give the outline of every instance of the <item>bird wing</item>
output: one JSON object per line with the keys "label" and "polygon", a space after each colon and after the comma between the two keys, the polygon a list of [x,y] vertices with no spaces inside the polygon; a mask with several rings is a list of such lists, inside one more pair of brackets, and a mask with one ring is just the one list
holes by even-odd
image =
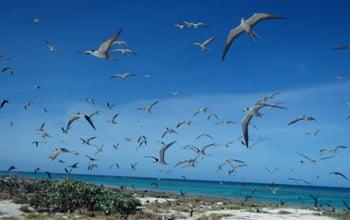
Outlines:
{"label": "bird wing", "polygon": [[248,144],[249,142],[248,138],[249,139],[248,135],[249,137],[248,127],[250,122],[253,117],[253,115],[249,114],[247,114],[244,119],[242,123],[242,129],[243,133],[244,143],[248,149],[249,145]]}
{"label": "bird wing", "polygon": [[78,115],[75,115],[71,116],[71,117],[68,122],[67,124],[67,128],[69,128],[72,123],[78,119],[79,119],[79,116]]}
{"label": "bird wing", "polygon": [[204,41],[203,44],[205,46],[207,46],[218,37],[215,36],[213,37],[212,37]]}
{"label": "bird wing", "polygon": [[288,125],[290,125],[294,124],[299,121],[303,119],[299,117],[300,118],[297,118],[289,122]]}
{"label": "bird wing", "polygon": [[270,19],[286,19],[285,17],[279,16],[274,15],[266,13],[254,13],[250,18],[245,21],[251,26],[253,26],[259,22],[263,20]]}
{"label": "bird wing", "polygon": [[159,161],[164,162],[165,162],[164,155],[165,157],[165,151],[171,146],[177,142],[175,141],[174,141],[170,142],[171,143],[165,145],[165,146],[161,148],[159,154],[160,154]]}
{"label": "bird wing", "polygon": [[84,115],[85,120],[91,125],[94,130],[96,130],[96,129],[90,117],[86,115]]}
{"label": "bird wing", "polygon": [[233,42],[238,36],[244,32],[243,28],[240,26],[236,27],[236,28],[231,30],[228,35],[226,41],[222,57],[222,59],[223,61],[229,49]]}
{"label": "bird wing", "polygon": [[159,101],[154,101],[156,102],[151,103],[149,107],[147,108],[151,110],[155,105],[159,103]]}
{"label": "bird wing", "polygon": [[39,130],[43,130],[45,125],[45,122],[40,126]]}
{"label": "bird wing", "polygon": [[297,152],[298,155],[312,162],[313,160],[307,156],[303,154]]}
{"label": "bird wing", "polygon": [[113,43],[114,42],[115,42],[120,35],[122,31],[122,29],[121,29],[116,33],[115,33],[113,37],[103,42],[98,49],[99,52],[106,53],[108,52],[110,48]]}
{"label": "bird wing", "polygon": [[332,174],[340,176],[345,179],[348,180],[348,178],[343,174],[339,172],[333,172],[329,173]]}

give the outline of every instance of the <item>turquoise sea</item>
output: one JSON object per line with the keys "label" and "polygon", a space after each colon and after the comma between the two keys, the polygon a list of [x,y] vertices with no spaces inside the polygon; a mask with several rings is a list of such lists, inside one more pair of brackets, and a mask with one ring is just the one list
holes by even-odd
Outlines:
{"label": "turquoise sea", "polygon": [[[72,174],[68,177],[88,183],[113,187],[125,187],[143,190],[159,191],[177,193],[183,192],[187,195],[196,195],[218,197],[239,200],[243,200],[248,196],[250,201],[273,203],[280,203],[281,201],[290,206],[305,207],[309,208],[314,206],[314,201],[310,195],[317,198],[322,207],[326,209],[332,209],[333,207],[337,209],[345,209],[343,200],[350,204],[350,188],[315,186],[289,185],[281,184],[272,186],[271,184],[230,182],[209,181],[182,179],[164,179],[136,177],[114,176],[90,175]],[[47,178],[46,173],[21,172],[17,172],[18,175],[34,178]],[[67,177],[65,174],[52,174],[52,179],[61,179]],[[0,175],[7,175],[6,171],[0,171]],[[274,188],[275,193],[272,192]]]}

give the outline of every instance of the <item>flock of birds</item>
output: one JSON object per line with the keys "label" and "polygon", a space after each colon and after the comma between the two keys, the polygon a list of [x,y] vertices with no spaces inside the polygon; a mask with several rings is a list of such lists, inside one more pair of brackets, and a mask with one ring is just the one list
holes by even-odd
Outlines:
{"label": "flock of birds", "polygon": [[[167,127],[161,134],[160,147],[158,155],[146,155],[144,159],[149,159],[160,165],[169,165],[166,158],[168,157],[168,149],[176,147],[177,141],[166,142],[165,137],[177,135],[180,128],[184,126],[191,126],[196,124],[195,119],[198,115],[205,115],[208,121],[215,120],[217,124],[228,125],[238,124],[234,121],[220,121],[218,115],[210,111],[208,107],[202,107],[192,114],[192,119],[180,121],[173,128]],[[284,111],[287,108],[279,102],[274,101],[276,97],[280,93],[272,93],[264,96],[257,100],[255,104],[248,108],[244,109],[245,115],[241,122],[242,134],[239,138],[241,144],[247,148],[252,148],[253,144],[250,143],[249,131],[250,127],[257,128],[251,121],[255,118],[260,118],[264,115],[260,112],[264,109],[272,110],[277,109]],[[286,19],[285,17],[264,13],[256,13],[247,19],[241,19],[240,24],[229,31],[222,54],[222,60],[224,60],[233,42],[245,32],[254,39],[260,37],[252,28],[262,21],[269,20]],[[110,54],[118,53],[124,56],[137,54],[134,50],[126,47],[126,42],[119,39],[123,29],[119,29],[113,36],[102,43],[97,49],[91,50],[86,50],[85,54],[98,58],[113,61],[117,60]],[[176,163],[173,168],[180,167],[196,167],[200,160],[210,155],[206,152],[210,148],[219,147],[228,148],[237,141],[235,139],[223,144],[216,143],[214,138],[209,133],[203,133],[196,137],[196,140],[202,139],[209,140],[208,144],[201,146],[190,144],[181,147],[185,150],[193,151],[194,157]],[[61,127],[62,134],[68,135],[78,121],[83,121],[94,130],[97,129],[94,123],[94,117],[101,115],[98,110],[88,114],[77,112],[68,119],[66,125]],[[307,162],[315,164],[321,161],[331,159],[341,150],[348,148],[346,145],[337,145],[337,146],[320,149],[320,153],[328,155],[317,159],[313,158],[299,152],[295,153],[300,156],[300,164]],[[242,168],[248,166],[247,162],[234,158],[229,158],[219,164],[217,170],[219,171],[227,168],[228,175],[234,175]],[[87,169],[92,170],[98,167],[96,155],[103,151],[104,145],[99,146],[93,143],[97,136],[85,138],[80,138],[82,145],[93,146],[96,150],[95,155],[85,155],[85,158],[90,162]],[[54,149],[49,157],[53,161],[57,161],[63,164],[66,162],[61,158],[65,154],[79,155],[80,153],[62,146]],[[42,123],[35,133],[44,141],[34,141],[31,143],[37,147],[53,136],[44,128],[46,123]],[[196,23],[185,21],[173,26],[177,29],[199,29],[208,27],[205,23],[201,22]],[[292,126],[297,123],[308,122],[318,122],[312,115],[300,115],[291,120],[287,126]],[[193,45],[198,46],[203,53],[209,50],[209,45],[215,41],[216,37],[214,36],[202,42],[194,42]],[[136,110],[151,114],[160,102],[155,101],[146,106],[137,108]],[[135,77],[138,75],[131,73],[113,74],[110,78],[115,78],[126,80],[131,77]],[[142,135],[137,138],[138,149],[148,145],[148,137]],[[68,175],[72,173],[74,169],[78,168],[79,162],[72,164],[63,168]],[[15,68],[10,66],[2,68],[2,73],[6,74],[15,75]],[[309,181],[295,178],[289,178],[289,180],[297,184],[312,185]],[[45,41],[46,46],[50,52],[54,53],[59,51],[56,47],[49,42]],[[119,114],[114,114],[112,118],[106,122],[113,125],[118,124]],[[335,175],[349,181],[348,177],[339,171],[334,171],[329,175]],[[10,100],[2,99],[0,102],[0,110],[10,104]],[[28,110],[35,102],[29,101],[24,104],[24,110]],[[265,167],[266,171],[272,176],[279,168],[270,169]],[[109,102],[105,104],[108,110],[113,110],[115,105]],[[12,60],[11,58],[0,54],[0,61]],[[338,50],[350,49],[350,45],[345,45],[334,49]],[[136,170],[138,162],[130,163],[131,170]],[[95,98],[87,98],[86,101],[95,106]],[[121,142],[111,146],[114,150],[118,151]],[[320,130],[310,133],[304,133],[307,135],[317,136]],[[13,164],[8,169],[8,173],[17,169]],[[273,183],[272,193],[276,193],[278,186]],[[119,163],[114,163],[109,167],[114,168],[120,168]],[[42,22],[40,18],[34,18],[34,23],[39,24]],[[127,143],[133,140],[129,137],[123,137]],[[174,97],[180,93],[177,90],[171,93]],[[41,87],[39,84],[34,87],[40,91]],[[52,173],[45,171],[50,179]],[[34,172],[41,172],[40,168],[36,168]],[[14,126],[13,120],[9,126]],[[47,109],[43,108],[43,111],[47,113]],[[151,76],[145,75],[146,79]],[[171,170],[163,171],[169,173]],[[187,179],[183,175],[182,179]]]}

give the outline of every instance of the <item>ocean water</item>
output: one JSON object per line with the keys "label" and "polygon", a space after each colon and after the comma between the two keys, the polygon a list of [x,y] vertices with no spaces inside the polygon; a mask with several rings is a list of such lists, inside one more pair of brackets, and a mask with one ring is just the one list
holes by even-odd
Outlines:
{"label": "ocean water", "polygon": [[[350,188],[312,186],[292,185],[278,185],[278,189],[274,193],[270,184],[250,183],[227,182],[177,179],[163,179],[136,177],[114,176],[90,175],[72,174],[68,177],[70,178],[89,183],[113,187],[121,187],[121,186],[138,189],[156,191],[178,193],[182,192],[188,195],[196,195],[218,197],[239,200],[244,200],[246,196],[251,196],[248,200],[257,202],[278,203],[282,201],[287,205],[299,207],[313,207],[314,202],[310,195],[317,197],[319,202],[323,208],[330,209],[333,207],[337,209],[345,209],[343,200],[350,204]],[[22,172],[18,172],[17,174],[25,177],[46,179],[48,176],[44,173]],[[52,179],[61,179],[67,177],[65,174],[52,174]],[[7,175],[8,172],[0,171],[0,175]],[[153,184],[156,183],[158,187]]]}

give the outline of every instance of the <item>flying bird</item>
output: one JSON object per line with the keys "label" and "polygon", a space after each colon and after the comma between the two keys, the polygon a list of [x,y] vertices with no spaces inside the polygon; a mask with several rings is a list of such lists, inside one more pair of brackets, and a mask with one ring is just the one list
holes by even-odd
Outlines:
{"label": "flying bird", "polygon": [[120,114],[115,114],[112,118],[112,119],[107,121],[107,123],[116,124],[117,124],[117,118],[119,115]]}
{"label": "flying bird", "polygon": [[168,134],[179,134],[173,129],[169,129],[171,128],[166,127],[165,131],[163,132],[162,137],[163,138]]}
{"label": "flying bird", "polygon": [[192,44],[201,48],[202,52],[208,51],[209,49],[209,47],[208,47],[210,43],[211,43],[216,39],[216,35],[215,37],[211,37],[208,39],[202,42],[195,42]]}
{"label": "flying bird", "polygon": [[124,73],[120,74],[114,74],[110,77],[113,78],[115,78],[126,79],[132,76],[137,76],[137,74],[131,73]]}
{"label": "flying bird", "polygon": [[47,137],[51,137],[44,129],[46,123],[45,122],[39,127],[41,128],[37,129],[37,134],[43,138],[44,139]]}
{"label": "flying bird", "polygon": [[258,37],[257,33],[253,31],[252,27],[261,21],[271,19],[285,19],[285,17],[279,16],[274,15],[266,13],[254,13],[250,18],[246,20],[243,18],[241,18],[240,24],[236,27],[230,31],[227,37],[225,45],[222,56],[223,61],[234,40],[244,32],[248,33],[254,40],[257,36]]}
{"label": "flying bird", "polygon": [[160,150],[159,153],[159,158],[152,156],[147,156],[147,158],[149,158],[153,159],[155,163],[159,163],[165,165],[168,163],[165,160],[165,153],[167,149],[176,143],[176,141],[173,141],[169,143],[161,142],[163,146]]}
{"label": "flying bird", "polygon": [[10,73],[10,75],[14,75],[14,68],[12,67],[4,67],[2,70],[3,73]]}
{"label": "flying bird", "polygon": [[298,116],[298,117],[288,123],[288,125],[291,125],[296,123],[300,121],[313,121],[317,122],[315,118],[309,115],[301,115],[303,116]]}
{"label": "flying bird", "polygon": [[209,110],[210,109],[206,107],[202,107],[198,109],[193,115],[194,116],[196,116],[200,113],[207,113]]}
{"label": "flying bird", "polygon": [[347,44],[342,46],[334,48],[332,49],[336,50],[341,50],[346,49],[350,49],[350,44]]}
{"label": "flying bird", "polygon": [[109,55],[109,51],[113,43],[117,41],[122,31],[122,29],[121,29],[116,33],[115,33],[113,37],[103,42],[97,50],[87,50],[86,49],[85,54],[91,55],[98,58],[109,60],[116,60]]}
{"label": "flying bird", "polygon": [[110,52],[117,52],[122,54],[123,55],[128,55],[130,54],[137,55],[132,49],[124,48],[117,48],[119,49],[114,49]]}
{"label": "flying bird", "polygon": [[198,29],[204,27],[208,27],[205,23],[201,22],[196,22],[198,23],[193,22],[183,21],[183,25],[184,24],[186,28],[191,28]]}
{"label": "flying bird", "polygon": [[3,99],[0,101],[0,109],[4,107],[6,103],[7,105],[9,102],[9,100]]}
{"label": "flying bird", "polygon": [[67,124],[66,128],[70,128],[71,124],[75,121],[79,119],[81,119],[87,121],[94,130],[96,130],[96,129],[90,117],[90,116],[83,114],[82,114],[78,112],[78,113],[75,114],[71,116]]}
{"label": "flying bird", "polygon": [[156,101],[147,106],[143,108],[137,108],[137,110],[140,110],[145,112],[152,113],[152,111],[153,107],[159,103],[159,101]]}
{"label": "flying bird", "polygon": [[350,180],[345,176],[345,175],[340,172],[334,171],[336,172],[331,172],[328,174],[333,175],[337,175],[348,181]]}
{"label": "flying bird", "polygon": [[54,149],[49,157],[52,160],[54,160],[58,158],[61,154],[66,153],[75,153],[73,154],[77,155],[79,154],[74,151],[71,151],[65,148],[57,148],[55,149]]}
{"label": "flying bird", "polygon": [[326,148],[321,148],[320,151],[321,153],[326,151],[333,154],[334,155],[336,154],[339,149],[345,149],[348,147],[344,145],[337,145],[337,146]]}
{"label": "flying bird", "polygon": [[108,109],[111,110],[112,110],[115,105],[110,103],[111,102],[107,102],[107,104],[106,104]]}
{"label": "flying bird", "polygon": [[46,41],[45,42],[45,43],[48,48],[50,52],[57,52],[58,51],[57,48],[54,47],[50,42]]}
{"label": "flying bird", "polygon": [[31,101],[27,101],[24,106],[24,109],[27,110],[28,110],[28,108],[32,106],[33,102]]}
{"label": "flying bird", "polygon": [[262,108],[267,107],[274,108],[285,109],[285,107],[279,106],[280,105],[261,103],[257,103],[255,106],[246,109],[246,114],[242,122],[242,127],[244,142],[243,144],[248,148],[249,148],[249,137],[248,130],[249,124],[252,119],[254,116],[259,117],[260,117],[263,115],[259,112]]}
{"label": "flying bird", "polygon": [[182,125],[186,125],[191,126],[194,122],[191,120],[182,120],[184,121],[180,121],[177,125],[176,128],[178,128],[182,126]]}
{"label": "flying bird", "polygon": [[11,165],[7,170],[7,172],[9,172],[13,171],[17,169],[15,166]]}
{"label": "flying bird", "polygon": [[95,139],[97,138],[95,137],[88,137],[90,138],[85,138],[87,139],[80,138],[81,142],[82,140],[81,144],[90,145],[92,144],[90,142]]}

